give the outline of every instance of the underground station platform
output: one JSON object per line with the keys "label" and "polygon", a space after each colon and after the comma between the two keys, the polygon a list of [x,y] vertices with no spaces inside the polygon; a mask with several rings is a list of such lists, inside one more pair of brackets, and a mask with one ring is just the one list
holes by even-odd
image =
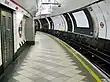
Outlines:
{"label": "underground station platform", "polygon": [[78,52],[74,49],[69,46],[69,45],[55,37],[45,33],[41,32],[37,32],[35,38],[35,45],[31,46],[32,47],[27,47],[13,63],[9,66],[4,74],[4,75],[1,81],[0,82],[108,82],[107,79],[102,72],[101,72],[91,63],[83,56]]}

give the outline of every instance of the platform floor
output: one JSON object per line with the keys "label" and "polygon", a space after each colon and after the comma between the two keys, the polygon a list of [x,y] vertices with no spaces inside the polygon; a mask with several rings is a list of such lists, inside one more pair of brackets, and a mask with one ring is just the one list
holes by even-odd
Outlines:
{"label": "platform floor", "polygon": [[96,82],[92,76],[86,71],[82,69],[84,67],[79,66],[77,62],[75,62],[74,58],[72,58],[69,56],[68,55],[69,53],[64,48],[51,38],[43,33],[39,32],[36,33],[35,41],[35,45],[28,49],[26,55],[24,57],[26,58],[22,58],[22,62],[21,59],[17,59],[20,61],[19,65],[17,65],[16,69],[13,73],[7,80],[7,81],[5,79],[5,82],[92,82]]}

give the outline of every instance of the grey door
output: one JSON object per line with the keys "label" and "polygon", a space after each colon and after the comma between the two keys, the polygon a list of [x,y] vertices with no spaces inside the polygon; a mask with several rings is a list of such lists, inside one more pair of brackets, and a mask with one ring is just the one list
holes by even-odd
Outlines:
{"label": "grey door", "polygon": [[6,10],[1,10],[1,35],[2,39],[1,37],[2,41],[1,40],[2,44],[2,51],[3,65],[5,68],[13,59],[13,38],[12,34],[13,36],[12,27],[12,13],[10,11]]}

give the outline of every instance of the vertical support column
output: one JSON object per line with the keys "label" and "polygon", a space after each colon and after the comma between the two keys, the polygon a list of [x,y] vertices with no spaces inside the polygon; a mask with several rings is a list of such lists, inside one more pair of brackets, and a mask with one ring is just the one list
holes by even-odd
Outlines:
{"label": "vertical support column", "polygon": [[27,44],[32,45],[36,44],[35,43],[35,33],[34,29],[35,31],[34,26],[33,22],[34,24],[34,22],[32,18],[27,18],[26,23],[25,35],[26,37],[25,36]]}

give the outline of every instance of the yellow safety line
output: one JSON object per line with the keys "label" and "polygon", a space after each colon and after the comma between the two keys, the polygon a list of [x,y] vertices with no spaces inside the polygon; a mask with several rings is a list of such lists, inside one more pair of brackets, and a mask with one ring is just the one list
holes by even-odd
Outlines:
{"label": "yellow safety line", "polygon": [[84,61],[83,61],[75,54],[74,53],[70,46],[64,42],[60,40],[55,39],[54,37],[49,35],[50,37],[58,42],[68,50],[73,56],[77,58],[77,59],[89,72],[95,79],[97,82],[102,82],[102,81],[98,75],[93,71],[92,70],[89,66],[84,63]]}

